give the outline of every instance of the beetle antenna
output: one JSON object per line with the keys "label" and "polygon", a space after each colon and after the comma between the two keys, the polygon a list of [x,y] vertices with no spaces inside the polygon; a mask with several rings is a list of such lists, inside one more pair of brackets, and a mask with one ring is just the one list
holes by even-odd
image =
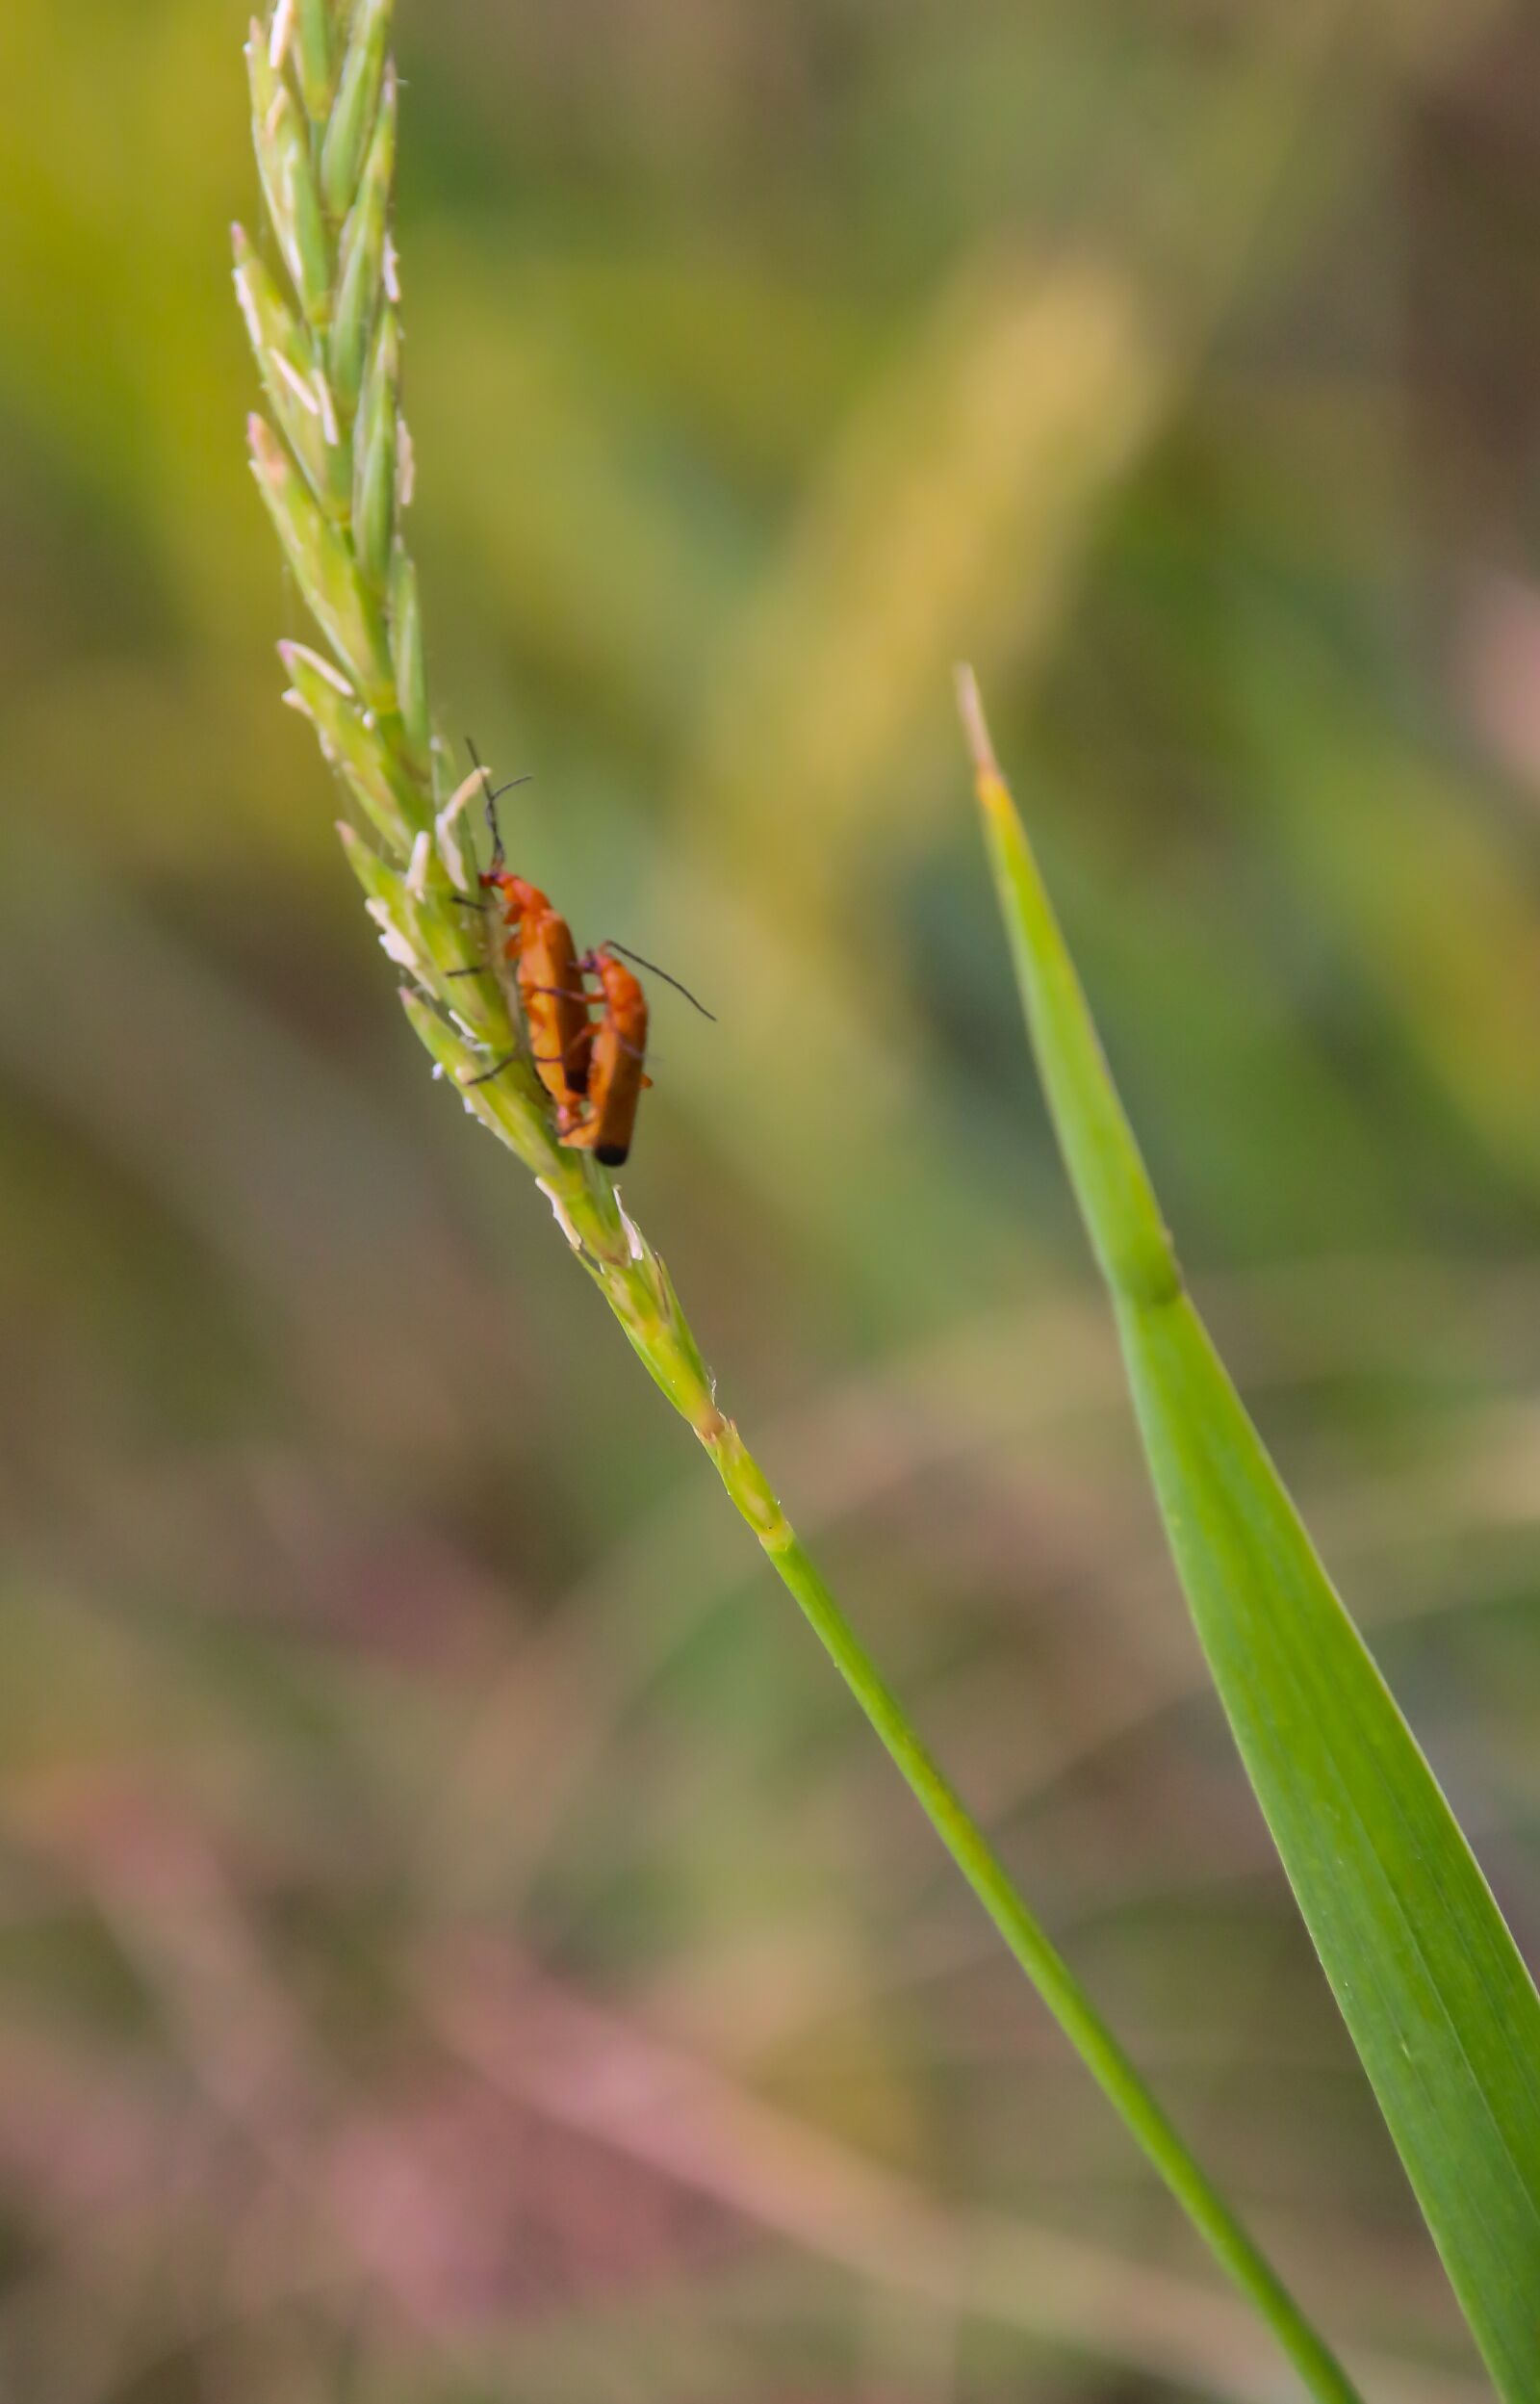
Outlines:
{"label": "beetle antenna", "polygon": [[494,872],[501,866],[505,855],[500,827],[496,813],[496,796],[487,771],[479,756],[473,738],[467,734],[465,746],[474,765],[481,780],[485,801],[485,814],[494,844],[490,865]]}
{"label": "beetle antenna", "polygon": [[615,951],[667,982],[688,999],[701,1015],[716,1024],[716,1016],[680,980],[639,953],[617,942],[610,941],[605,948]]}
{"label": "beetle antenna", "polygon": [[465,738],[467,750],[475,767],[481,779],[485,795],[485,812],[494,845],[492,863],[494,868],[500,868],[505,856],[504,848],[495,805],[506,792],[531,780],[531,772],[507,781],[500,787],[495,788],[469,734]]}

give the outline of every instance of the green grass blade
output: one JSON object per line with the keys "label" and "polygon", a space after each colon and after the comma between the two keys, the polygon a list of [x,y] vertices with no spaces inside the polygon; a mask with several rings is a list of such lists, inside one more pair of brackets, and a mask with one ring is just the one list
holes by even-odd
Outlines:
{"label": "green grass blade", "polygon": [[960,683],[992,870],[1050,1112],[1099,1264],[1112,1292],[1128,1374],[1168,1539],[1219,1697],[1312,1937],[1470,2326],[1502,2397],[1540,2400],[1540,1999],[1474,1856],[1419,1747],[1338,1596],[1186,1293],[1161,1214],[1020,820],[994,760],[970,675]]}

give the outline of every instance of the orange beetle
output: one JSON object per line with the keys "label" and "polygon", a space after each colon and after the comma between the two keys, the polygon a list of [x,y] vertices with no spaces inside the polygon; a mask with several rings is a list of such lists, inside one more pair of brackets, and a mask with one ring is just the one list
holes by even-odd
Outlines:
{"label": "orange beetle", "polygon": [[586,1091],[594,1030],[588,1020],[588,999],[569,925],[539,889],[501,866],[500,847],[490,868],[478,877],[480,887],[498,892],[506,931],[503,958],[516,966],[520,1000],[538,1074],[560,1109]]}
{"label": "orange beetle", "polygon": [[[540,889],[507,869],[496,805],[502,793],[528,780],[521,777],[496,789],[473,744],[467,741],[475,778],[481,781],[494,848],[488,868],[477,875],[478,893],[498,893],[504,930],[503,961],[515,965],[521,1007],[536,1072],[560,1109],[585,1090],[592,1032],[587,1000],[569,926]],[[509,1054],[468,1083],[479,1084],[497,1077],[518,1054]],[[487,907],[478,897],[460,896],[470,907]],[[477,974],[476,968],[449,970],[451,976]]]}
{"label": "orange beetle", "polygon": [[[507,869],[495,806],[498,798],[472,745],[468,748],[487,792],[487,815],[495,842],[489,867],[477,875],[478,889],[498,894],[505,935],[502,959],[515,966],[520,1002],[534,1066],[556,1106],[558,1140],[567,1148],[590,1150],[604,1166],[621,1167],[629,1156],[640,1093],[653,1082],[643,1072],[649,1017],[645,993],[622,954],[672,983],[707,1019],[713,1016],[671,974],[612,941],[578,959],[568,924],[540,889]],[[510,1054],[466,1083],[477,1086],[498,1076],[518,1054]],[[587,1015],[597,1001],[603,1014],[596,1026]],[[587,978],[598,978],[599,995],[590,995]],[[469,968],[448,971],[452,976],[477,973]],[[486,906],[463,895],[468,906]]]}
{"label": "orange beetle", "polygon": [[603,1016],[591,1033],[586,1097],[563,1103],[558,1117],[559,1142],[570,1148],[590,1150],[604,1167],[621,1167],[628,1159],[641,1090],[652,1083],[643,1072],[649,1019],[648,1003],[639,980],[607,944],[587,955],[579,965],[582,973],[598,977]]}
{"label": "orange beetle", "polygon": [[585,1095],[563,1102],[558,1113],[558,1140],[568,1148],[591,1150],[601,1164],[612,1168],[624,1165],[629,1155],[640,1095],[653,1081],[643,1073],[649,1023],[648,1003],[639,980],[619,955],[624,954],[675,987],[706,1018],[714,1016],[679,980],[625,946],[612,942],[598,947],[578,964],[581,974],[598,978],[603,1015],[593,1031]]}

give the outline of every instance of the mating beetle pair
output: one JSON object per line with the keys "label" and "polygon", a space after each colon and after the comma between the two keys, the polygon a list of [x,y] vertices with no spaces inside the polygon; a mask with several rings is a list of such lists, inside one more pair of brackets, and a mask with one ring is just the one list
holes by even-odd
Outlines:
{"label": "mating beetle pair", "polygon": [[[713,1016],[676,979],[613,941],[578,957],[569,926],[542,891],[508,869],[494,807],[498,795],[489,791],[487,809],[495,843],[491,863],[476,878],[480,890],[497,893],[503,923],[503,958],[515,970],[520,1002],[537,1073],[556,1105],[558,1141],[567,1148],[590,1150],[603,1166],[620,1167],[629,1155],[640,1094],[653,1081],[643,1073],[650,1013],[642,985],[625,961],[629,958],[673,984],[707,1018]],[[506,1058],[471,1082],[486,1082],[509,1064]],[[588,1015],[597,1004],[603,1012],[597,1025]]]}

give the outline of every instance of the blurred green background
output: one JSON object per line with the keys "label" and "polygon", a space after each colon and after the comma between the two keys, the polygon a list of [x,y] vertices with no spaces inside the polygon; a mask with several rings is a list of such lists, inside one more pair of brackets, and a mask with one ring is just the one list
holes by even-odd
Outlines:
{"label": "blurred green background", "polygon": [[[970,815],[950,668],[974,659],[1194,1284],[1313,1526],[1477,1845],[1523,1946],[1540,1946],[1540,51],[1532,17],[1448,0],[405,0],[399,231],[437,710],[500,772],[536,779],[503,805],[516,865],[549,887],[587,941],[616,934],[684,976],[719,1013],[708,1029],[661,989],[655,1089],[625,1180],[746,1424],[857,1618],[1111,2017],[1374,2397],[1455,2404],[1483,2392],[1386,2142],[1244,1788],[1166,1569],[1099,1303],[1036,1098]],[[971,1906],[516,1167],[431,1087],[332,837],[336,802],[306,729],[280,708],[272,638],[305,633],[243,463],[254,379],[228,285],[227,221],[255,219],[238,12],[209,0],[10,0],[0,19],[0,2389],[19,2404],[1143,2404],[1166,2396],[1278,2399],[1290,2391]]]}

